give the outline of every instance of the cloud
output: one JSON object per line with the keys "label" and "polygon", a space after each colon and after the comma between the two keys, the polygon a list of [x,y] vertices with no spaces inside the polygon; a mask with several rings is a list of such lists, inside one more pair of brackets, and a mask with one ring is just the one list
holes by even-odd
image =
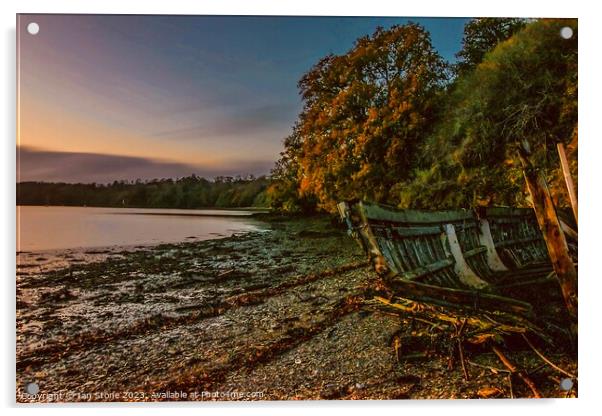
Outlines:
{"label": "cloud", "polygon": [[255,133],[279,131],[279,130],[288,131],[293,123],[298,111],[297,106],[289,104],[276,105],[275,103],[261,106],[239,110],[234,113],[191,126],[161,131],[152,135],[156,137],[186,140],[186,139],[232,137],[236,136],[247,137]]}
{"label": "cloud", "polygon": [[273,161],[263,160],[239,161],[231,161],[222,167],[210,167],[138,157],[92,153],[64,152],[41,150],[23,146],[18,148],[17,169],[17,182],[32,181],[82,183],[104,183],[120,180],[151,179],[158,178],[175,178],[195,174],[202,177],[211,178],[218,176],[229,176],[253,174],[258,175],[267,174],[273,165]]}

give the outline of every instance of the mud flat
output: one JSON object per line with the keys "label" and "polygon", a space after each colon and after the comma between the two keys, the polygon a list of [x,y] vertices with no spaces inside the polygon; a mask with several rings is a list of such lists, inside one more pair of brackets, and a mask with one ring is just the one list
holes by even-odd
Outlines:
{"label": "mud flat", "polygon": [[[353,240],[326,218],[270,219],[263,230],[220,239],[148,247],[112,248],[94,253],[56,252],[51,259],[31,253],[20,254],[17,282],[17,359],[16,397],[18,402],[84,401],[239,400],[529,397],[529,390],[510,377],[493,354],[482,351],[466,351],[471,364],[468,382],[458,367],[450,369],[446,354],[433,354],[400,360],[391,343],[401,334],[408,338],[416,335],[416,328],[398,315],[372,308],[368,302],[382,285]],[[529,349],[512,355],[520,367],[528,370],[545,397],[575,397],[576,388],[563,392],[558,383],[563,376],[537,359]],[[570,372],[576,372],[576,357],[566,351],[547,349],[546,356]],[[35,383],[40,387],[37,395],[26,394],[25,385]]]}

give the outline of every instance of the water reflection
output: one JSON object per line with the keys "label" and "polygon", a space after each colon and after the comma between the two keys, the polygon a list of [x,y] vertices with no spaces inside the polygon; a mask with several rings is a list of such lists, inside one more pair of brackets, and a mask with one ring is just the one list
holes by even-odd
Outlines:
{"label": "water reflection", "polygon": [[165,209],[115,208],[65,207],[17,206],[17,252],[80,248],[143,245],[212,239],[229,236],[238,233],[258,230],[262,227],[259,222],[250,217],[252,211],[230,210],[187,210]]}

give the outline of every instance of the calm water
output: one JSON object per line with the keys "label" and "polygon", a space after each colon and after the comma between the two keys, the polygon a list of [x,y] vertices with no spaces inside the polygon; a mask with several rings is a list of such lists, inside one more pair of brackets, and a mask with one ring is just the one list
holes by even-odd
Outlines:
{"label": "calm water", "polygon": [[17,206],[17,251],[36,251],[79,248],[142,245],[211,239],[228,236],[235,233],[253,231],[261,229],[260,223],[250,217],[251,211],[217,210],[138,209],[129,208],[59,207]]}

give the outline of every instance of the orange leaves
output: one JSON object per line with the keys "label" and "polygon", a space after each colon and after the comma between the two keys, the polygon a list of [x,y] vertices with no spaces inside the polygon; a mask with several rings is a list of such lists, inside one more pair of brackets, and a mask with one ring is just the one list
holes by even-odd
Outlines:
{"label": "orange leaves", "polygon": [[485,399],[498,397],[502,395],[503,391],[497,387],[493,386],[487,386],[479,389],[477,393],[478,396]]}
{"label": "orange leaves", "polygon": [[296,148],[287,148],[285,153],[298,163],[296,174],[299,194],[316,196],[319,207],[333,210],[338,199],[366,198],[378,201],[389,201],[392,187],[409,176],[418,144],[427,136],[434,122],[433,95],[438,94],[445,77],[445,65],[430,43],[429,34],[420,25],[408,24],[387,29],[378,28],[372,36],[359,39],[347,54],[339,56],[331,55],[320,60],[299,82],[304,108],[297,125],[301,145]]}
{"label": "orange leaves", "polygon": [[368,111],[368,116],[367,121],[368,123],[372,123],[376,121],[378,121],[379,113],[378,114],[378,109],[374,107],[371,107]]}

